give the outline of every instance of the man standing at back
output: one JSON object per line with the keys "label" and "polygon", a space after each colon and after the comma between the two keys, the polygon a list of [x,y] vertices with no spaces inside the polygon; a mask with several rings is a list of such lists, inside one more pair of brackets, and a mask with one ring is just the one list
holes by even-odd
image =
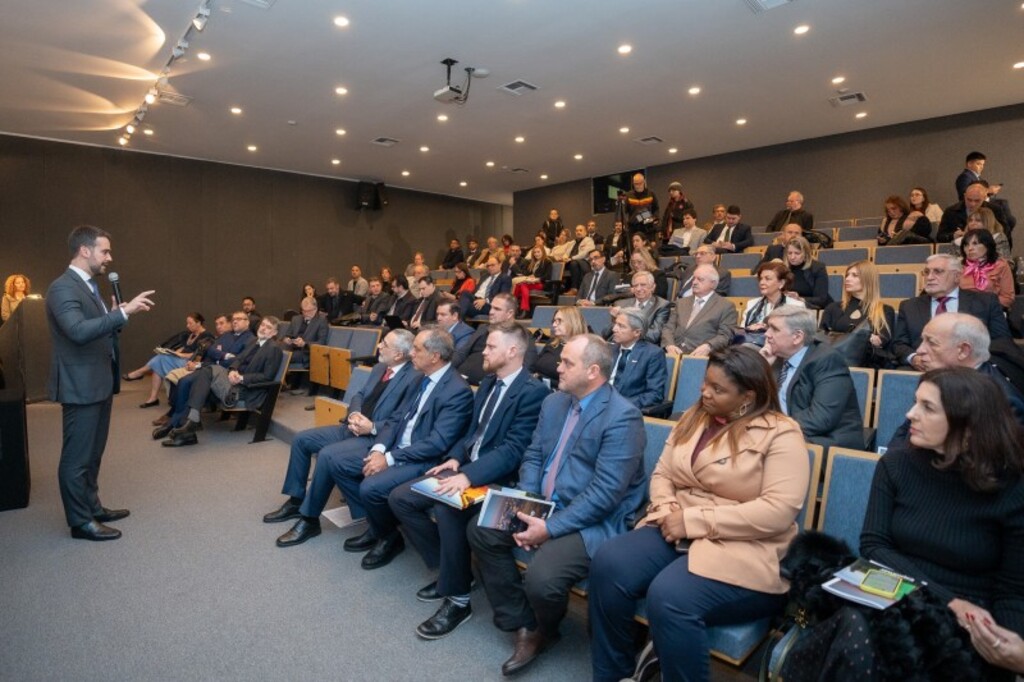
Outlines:
{"label": "man standing at back", "polygon": [[132,313],[150,310],[152,290],[143,292],[130,301],[110,310],[103,301],[95,278],[105,272],[112,259],[109,233],[98,228],[85,225],[75,228],[69,235],[68,243],[71,259],[68,269],[50,285],[46,298],[47,315],[53,346],[48,398],[62,405],[63,439],[58,478],[66,519],[73,538],[97,541],[118,539],[122,532],[103,524],[129,516],[128,509],[115,510],[103,507],[98,496],[98,474],[109,430],[113,394],[119,391],[119,348],[117,335]]}

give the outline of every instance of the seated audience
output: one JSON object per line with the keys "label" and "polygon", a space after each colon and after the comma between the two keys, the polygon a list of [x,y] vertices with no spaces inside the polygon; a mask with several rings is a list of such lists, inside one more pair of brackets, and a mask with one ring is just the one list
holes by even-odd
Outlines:
{"label": "seated audience", "polygon": [[805,237],[796,237],[786,244],[786,262],[793,276],[792,284],[787,289],[787,296],[796,299],[803,301],[807,308],[817,310],[824,308],[832,300],[828,290],[828,275],[825,265],[813,258],[810,244]]}
{"label": "seated audience", "polygon": [[648,248],[642,246],[633,250],[628,259],[630,267],[630,271],[631,275],[641,272],[649,272],[654,279],[655,285],[654,294],[667,300],[669,287],[668,278],[664,272],[657,267],[657,263]]}
{"label": "seated audience", "polygon": [[408,327],[411,318],[418,304],[418,302],[409,289],[409,285],[405,276],[397,276],[392,281],[392,299],[390,307],[385,311],[385,316],[394,316],[398,317],[404,327]]}
{"label": "seated audience", "polygon": [[122,380],[128,382],[138,380],[147,374],[151,375],[150,393],[146,400],[139,405],[140,409],[159,405],[159,390],[166,375],[176,369],[183,368],[190,359],[202,354],[207,346],[213,343],[214,339],[204,326],[205,319],[200,313],[192,312],[185,318],[186,329],[161,343],[159,347],[169,352],[156,354],[142,367],[122,375]]}
{"label": "seated audience", "polygon": [[711,232],[717,228],[720,235],[723,227],[724,229],[727,208],[724,204],[718,203],[713,205],[712,214],[712,219],[708,221],[704,224],[703,229],[710,235]]}
{"label": "seated audience", "polygon": [[9,276],[5,282],[4,292],[0,309],[0,322],[4,322],[8,320],[18,306],[25,298],[31,294],[31,285],[28,277],[20,273],[16,273]]}
{"label": "seated audience", "polygon": [[480,257],[481,253],[478,241],[475,237],[469,237],[467,240],[467,249],[466,249],[464,262],[470,267],[474,265]]}
{"label": "seated audience", "polygon": [[994,214],[990,209],[983,207],[969,214],[965,230],[987,230],[993,237],[999,257],[1008,261],[1012,261],[1011,247],[1003,225],[996,221]]}
{"label": "seated audience", "polygon": [[[547,241],[544,235],[539,233],[540,234],[535,235],[533,247],[541,247],[546,257],[550,256],[551,250],[547,245]],[[534,249],[532,247],[530,253],[526,258],[531,261],[533,257],[532,253]]]}
{"label": "seated audience", "polygon": [[617,220],[614,224],[613,231],[605,241],[602,249],[605,254],[610,268],[620,272],[625,270],[628,259],[626,253],[629,249],[628,238],[623,228],[622,222]]}
{"label": "seated audience", "polygon": [[604,297],[615,294],[615,289],[619,282],[619,274],[605,267],[606,259],[602,251],[595,249],[590,252],[588,259],[590,266],[590,271],[585,274],[580,285],[577,305],[588,307],[602,304]]}
{"label": "seated audience", "polygon": [[724,348],[732,342],[737,322],[737,310],[732,302],[716,293],[718,274],[713,265],[705,264],[695,268],[691,289],[692,295],[677,299],[673,305],[667,322],[662,330],[661,345],[669,355],[692,355],[706,358],[712,351]]}
{"label": "seated audience", "polygon": [[547,281],[551,279],[552,269],[551,261],[547,257],[543,246],[535,245],[532,250],[530,261],[524,261],[525,269],[522,273],[513,277],[512,283],[514,296],[519,303],[519,309],[522,314],[530,313],[530,292],[542,290]]}
{"label": "seated audience", "polygon": [[[1022,436],[1003,395],[991,380],[965,368],[932,370],[923,375],[907,416],[911,424],[908,446],[887,451],[876,467],[860,540],[860,551],[865,557],[926,583],[929,591],[945,602],[961,629],[955,636],[965,645],[971,633],[978,638],[1005,631],[1008,643],[1024,632],[1024,496],[1020,443]],[[1002,638],[976,642],[978,656],[973,663],[982,680],[1012,679],[1013,675],[988,665],[1007,665],[1012,662],[999,654]],[[1017,659],[1014,671],[1022,669]]]}
{"label": "seated audience", "polygon": [[757,269],[758,285],[761,296],[749,299],[745,305],[741,318],[746,342],[759,346],[764,346],[764,335],[767,328],[765,320],[774,309],[785,306],[806,309],[805,303],[801,300],[787,296],[786,292],[793,280],[793,275],[783,263],[775,261],[760,264]]}
{"label": "seated audience", "polygon": [[660,344],[662,328],[668,320],[671,310],[671,305],[666,299],[654,295],[655,285],[654,276],[646,270],[642,270],[635,273],[632,277],[631,298],[619,299],[609,308],[610,318],[609,326],[602,332],[602,337],[606,340],[611,339],[612,331],[612,325],[620,311],[627,308],[637,308],[644,318],[645,330],[643,338],[653,344]]}
{"label": "seated audience", "polygon": [[[490,326],[507,322],[514,322],[516,318],[516,303],[510,293],[502,293],[495,296],[488,310],[488,324],[479,326],[471,335],[456,346],[452,359],[452,364],[461,375],[472,385],[478,385],[485,376],[484,357]],[[536,351],[532,344],[526,350],[526,358],[527,366],[531,366],[536,356]]]}
{"label": "seated audience", "polygon": [[440,269],[454,269],[458,263],[465,263],[465,256],[458,239],[452,239],[440,265]]}
{"label": "seated audience", "polygon": [[465,262],[459,262],[453,267],[454,279],[450,291],[451,295],[455,297],[455,299],[459,299],[463,293],[467,293],[471,295],[476,289],[476,283],[468,267]]}
{"label": "seated audience", "polygon": [[936,241],[942,243],[951,242],[962,237],[965,232],[969,215],[981,208],[987,208],[993,212],[996,221],[1005,227],[1007,223],[1002,207],[988,201],[988,189],[985,183],[976,182],[968,187],[962,200],[946,208],[939,225]]}
{"label": "seated audience", "polygon": [[391,307],[394,300],[393,295],[383,292],[383,284],[380,277],[374,276],[369,278],[368,285],[368,293],[357,311],[363,324],[376,325],[382,324],[384,316]]}
{"label": "seated audience", "polygon": [[742,215],[740,208],[735,205],[730,205],[725,211],[725,222],[715,226],[707,236],[704,241],[714,247],[716,253],[741,253],[754,244],[751,226],[741,222]]}
{"label": "seated audience", "polygon": [[353,265],[350,270],[350,279],[347,284],[346,289],[356,297],[360,299],[368,293],[368,281],[362,275],[361,268],[357,265]]}
{"label": "seated audience", "polygon": [[613,361],[609,383],[625,398],[642,411],[666,401],[668,379],[665,355],[657,345],[647,342],[643,337],[645,330],[645,320],[642,312],[636,308],[621,308],[612,325],[612,344],[611,349]]}
{"label": "seated audience", "polygon": [[812,312],[802,308],[787,306],[773,310],[767,319],[766,342],[760,353],[772,364],[777,377],[781,411],[793,418],[800,426],[806,440],[826,448],[833,446],[864,449],[863,418],[849,369],[842,356],[827,344],[815,338],[815,318]]}
{"label": "seated audience", "polygon": [[382,283],[382,290],[388,294],[393,294],[392,283],[394,276],[391,270],[388,266],[381,266],[379,273],[379,277]]}
{"label": "seated audience", "polygon": [[[398,409],[410,395],[418,390],[422,376],[409,362],[414,335],[404,328],[390,331],[377,346],[378,363],[373,367],[366,383],[360,391],[348,397],[348,415],[339,424],[312,428],[299,432],[292,441],[286,475],[281,493],[289,497],[279,508],[263,517],[265,524],[297,519],[292,529],[277,539],[277,546],[284,547],[300,544],[321,533],[320,516],[334,487],[329,464],[333,455],[348,441],[359,441],[368,450],[375,433],[381,431],[388,420],[399,418]],[[307,484],[314,455],[319,458],[307,492]]]}
{"label": "seated audience", "polygon": [[814,215],[803,209],[804,197],[799,191],[791,191],[787,197],[785,204],[786,208],[779,211],[767,225],[766,232],[777,232],[790,223],[796,223],[800,225],[803,231],[813,231]]}
{"label": "seated audience", "polygon": [[[863,326],[870,330],[865,344],[856,350],[863,358],[855,365],[881,369],[886,367],[891,359],[891,345],[893,330],[895,326],[895,313],[892,307],[881,302],[878,272],[870,261],[865,260],[853,263],[847,267],[844,276],[844,287],[841,301],[831,302],[823,311],[818,328],[834,338],[847,336]],[[846,359],[850,363],[851,353],[846,353]]]}
{"label": "seated audience", "polygon": [[319,300],[319,297],[313,284],[308,282],[303,285],[302,294],[299,299],[300,301],[305,298],[310,297]]}
{"label": "seated audience", "polygon": [[305,298],[300,305],[300,315],[293,317],[282,340],[284,348],[293,352],[288,368],[308,368],[310,357],[310,344],[326,345],[329,324],[326,319],[318,313],[317,302],[311,298]]}
{"label": "seated audience", "polygon": [[482,249],[478,258],[474,265],[477,268],[485,267],[488,259],[493,256],[501,264],[505,258],[505,251],[501,246],[497,238],[491,236],[486,239],[486,248]]}
{"label": "seated audience", "polygon": [[427,267],[427,271],[429,272],[429,268],[426,263],[425,257],[423,253],[418,251],[413,254],[413,261],[406,266],[403,274],[412,281],[411,278],[415,276],[415,268],[418,266],[422,266]]}
{"label": "seated audience", "polygon": [[558,233],[555,243],[550,252],[549,257],[553,262],[568,262],[573,251],[576,245],[575,241],[569,239],[569,232],[566,228]]}
{"label": "seated audience", "polygon": [[500,247],[504,252],[507,258],[510,253],[511,248],[514,244],[514,239],[511,235],[506,233],[501,236],[500,241]]}
{"label": "seated audience", "polygon": [[579,309],[574,306],[561,306],[556,311],[553,317],[550,330],[550,339],[541,349],[532,363],[528,360],[527,365],[530,371],[556,385],[559,378],[558,369],[561,359],[561,353],[566,343],[577,336],[588,332],[588,327]]}
{"label": "seated audience", "polygon": [[927,243],[931,243],[931,224],[928,218],[920,211],[912,210],[904,199],[898,195],[890,195],[884,202],[885,217],[879,228],[877,243],[881,246]]}
{"label": "seated audience", "polygon": [[255,299],[248,296],[242,299],[242,309],[247,315],[249,319],[249,330],[255,335],[260,322],[262,318],[262,314],[257,311]]}
{"label": "seated audience", "polygon": [[407,277],[409,284],[409,290],[413,297],[418,301],[421,297],[419,289],[420,281],[423,278],[429,275],[429,268],[424,264],[419,264],[413,266],[413,274]]}
{"label": "seated audience", "polygon": [[924,293],[901,302],[898,310],[892,346],[895,361],[902,365],[908,365],[920,371],[922,367],[915,357],[916,351],[921,342],[921,334],[926,323],[936,315],[948,312],[958,312],[967,313],[979,318],[986,326],[993,340],[1011,337],[1008,325],[997,297],[993,294],[986,292],[963,290],[959,287],[963,272],[963,267],[959,259],[949,254],[936,254],[928,257],[924,271]]}
{"label": "seated audience", "polygon": [[706,264],[716,268],[719,278],[715,292],[720,296],[728,296],[731,283],[731,272],[716,265],[717,257],[713,246],[706,244],[697,248],[693,255],[695,260],[693,264],[680,263],[675,267],[673,274],[680,281],[678,297],[687,297],[692,296],[693,275],[696,267]]}
{"label": "seated audience", "polygon": [[[591,334],[576,337],[565,345],[559,370],[559,391],[547,397],[542,405],[540,419],[522,459],[517,488],[552,501],[556,508],[547,519],[517,513],[524,529],[514,533],[470,524],[466,535],[477,559],[481,578],[499,630],[515,633],[514,653],[502,664],[502,673],[509,676],[523,669],[559,640],[559,626],[566,613],[570,588],[587,575],[590,561],[603,542],[626,531],[644,496],[645,478],[642,461],[646,438],[641,412],[608,385],[613,363],[610,348],[601,338]],[[517,546],[533,552],[533,559],[521,578],[513,551]]]}
{"label": "seated audience", "polygon": [[[251,385],[274,381],[283,356],[281,349],[275,341],[278,331],[278,319],[272,316],[265,316],[261,321],[257,331],[257,338],[249,342],[227,369],[218,364],[205,365],[189,376],[194,378],[190,386],[187,398],[188,411],[184,424],[171,429],[166,440],[161,443],[167,447],[178,447],[197,444],[201,421],[200,414],[212,394],[227,406],[242,406],[248,409],[258,409],[267,397],[267,388],[251,388]],[[214,393],[214,386],[221,390],[224,376],[231,387],[222,393]],[[179,381],[179,391],[183,387]]]}
{"label": "seated audience", "polygon": [[[780,234],[771,245],[767,247],[758,265],[775,260],[786,263],[786,250],[787,246],[793,239],[801,237],[803,233],[802,227],[796,223],[790,223],[785,226]],[[751,270],[756,271],[757,266]]]}
{"label": "seated audience", "polygon": [[480,281],[473,294],[463,293],[459,300],[461,316],[464,320],[473,315],[487,315],[494,299],[499,294],[510,293],[512,289],[512,278],[510,274],[503,270],[501,262],[495,256],[487,259],[487,276]]}
{"label": "seated audience", "polygon": [[681,210],[681,224],[672,231],[665,244],[659,248],[659,253],[663,256],[670,256],[687,255],[705,240],[707,233],[701,228],[697,226],[697,214],[695,209],[691,208]]}
{"label": "seated audience", "polygon": [[908,205],[912,211],[916,211],[922,213],[929,221],[933,228],[937,227],[942,217],[942,208],[938,205],[930,201],[927,191],[921,187],[913,187],[910,192]]}
{"label": "seated audience", "polygon": [[335,277],[329,277],[326,282],[326,291],[318,300],[318,309],[324,313],[328,323],[334,323],[354,312],[361,299],[357,299],[354,293],[348,290],[342,290],[340,283]]}
{"label": "seated audience", "polygon": [[437,316],[437,307],[441,300],[441,294],[437,290],[432,276],[427,275],[420,278],[419,283],[419,298],[409,323],[409,328],[414,331],[418,331],[425,326],[434,322]]}
{"label": "seated audience", "polygon": [[661,233],[659,242],[666,245],[670,243],[675,232],[684,229],[685,211],[695,209],[694,204],[685,197],[681,182],[672,182],[668,187],[669,200],[661,221]]}
{"label": "seated audience", "polygon": [[[458,494],[471,487],[495,484],[506,486],[513,485],[523,453],[529,444],[538,419],[541,405],[550,391],[524,368],[524,355],[532,341],[524,328],[512,321],[490,327],[484,357],[484,369],[488,373],[475,395],[473,413],[469,428],[447,453],[444,462],[426,471],[426,476],[443,479],[438,492]],[[479,507],[459,510],[412,491],[413,481],[396,487],[389,495],[389,506],[411,542],[429,569],[436,572],[437,578],[416,593],[420,601],[442,602],[435,614],[418,626],[415,633],[423,639],[434,640],[448,635],[471,615],[470,594],[472,582],[471,555],[465,531],[475,517]]]}
{"label": "seated audience", "polygon": [[570,251],[565,270],[568,283],[567,295],[575,295],[585,274],[589,271],[589,263],[587,259],[592,251],[596,248],[594,242],[586,233],[585,225],[577,225],[575,229],[575,242]]}
{"label": "seated audience", "polygon": [[796,519],[806,497],[809,481],[808,457],[799,426],[779,410],[776,383],[764,360],[752,348],[734,347],[712,353],[701,392],[703,398],[686,411],[672,432],[650,480],[650,503],[635,530],[609,540],[598,551],[591,566],[589,599],[593,676],[596,682],[614,682],[631,678],[635,659],[634,616],[638,601],[646,596],[651,638],[661,666],[663,680],[709,680],[709,648],[706,627],[742,623],[781,613],[786,604],[787,582],[780,577],[780,560],[798,531]]}
{"label": "seated audience", "polygon": [[961,290],[983,291],[995,294],[1003,308],[1009,308],[1013,303],[1015,295],[1013,274],[1006,260],[998,256],[996,244],[992,234],[986,229],[968,229],[962,239],[960,248],[962,260],[963,272],[960,281]]}
{"label": "seated audience", "polygon": [[458,348],[462,342],[472,336],[474,332],[473,328],[461,321],[459,316],[460,312],[456,302],[448,300],[441,300],[436,309],[437,313],[436,324],[453,336],[453,345]]}

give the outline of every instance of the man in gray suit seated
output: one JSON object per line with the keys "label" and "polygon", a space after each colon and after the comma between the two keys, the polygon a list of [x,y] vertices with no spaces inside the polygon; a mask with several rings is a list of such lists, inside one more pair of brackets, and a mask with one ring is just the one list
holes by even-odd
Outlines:
{"label": "man in gray suit seated", "polygon": [[599,305],[604,297],[614,293],[616,286],[619,282],[619,275],[605,267],[606,259],[602,251],[596,249],[590,252],[588,259],[592,270],[584,275],[579,290],[577,304],[581,306],[590,306]]}
{"label": "man in gray suit seated", "polygon": [[637,308],[643,316],[645,323],[645,333],[643,337],[646,341],[655,344],[660,344],[662,330],[669,317],[672,308],[668,301],[655,295],[655,280],[653,274],[648,271],[639,271],[633,275],[631,289],[634,297],[618,300],[610,309],[610,323],[601,334],[606,341],[612,339],[612,326],[616,318],[621,311],[628,308]]}
{"label": "man in gray suit seated", "polygon": [[697,267],[694,271],[692,283],[692,296],[677,299],[661,336],[661,344],[669,355],[691,355],[705,358],[711,351],[722,349],[731,343],[738,320],[738,313],[733,303],[716,293],[719,280],[718,273],[713,265],[705,264]]}
{"label": "man in gray suit seated", "polygon": [[301,315],[293,317],[282,340],[284,347],[292,351],[292,356],[289,367],[294,368],[309,368],[309,348],[312,343],[322,345],[326,343],[328,328],[326,317],[319,314],[317,301],[312,297],[306,297],[300,304]]}

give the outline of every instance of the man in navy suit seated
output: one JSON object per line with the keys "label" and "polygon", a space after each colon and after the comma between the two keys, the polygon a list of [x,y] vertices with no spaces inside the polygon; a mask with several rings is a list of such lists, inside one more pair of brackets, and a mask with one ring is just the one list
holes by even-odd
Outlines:
{"label": "man in navy suit seated", "polygon": [[455,347],[458,348],[461,342],[470,337],[474,332],[473,328],[463,322],[460,317],[460,311],[457,303],[453,300],[443,300],[437,305],[436,320],[437,325],[452,335]]}
{"label": "man in navy suit seated", "polygon": [[379,363],[374,366],[365,385],[349,399],[348,416],[341,424],[308,429],[298,433],[292,442],[286,476],[281,493],[290,497],[276,510],[264,516],[263,521],[270,524],[298,518],[293,528],[277,539],[277,546],[284,547],[297,545],[321,533],[319,517],[335,485],[326,467],[317,466],[307,495],[307,482],[314,454],[322,462],[349,441],[358,441],[365,449],[370,446],[374,435],[418,386],[421,376],[409,361],[414,337],[411,331],[400,329],[389,332],[378,345]]}
{"label": "man in navy suit seated", "polygon": [[487,315],[490,309],[492,301],[497,294],[512,292],[512,277],[507,271],[503,270],[502,263],[494,256],[488,258],[486,264],[487,276],[477,284],[476,291],[472,294],[465,292],[460,297],[460,311],[464,319],[472,315]]}
{"label": "man in navy suit seated", "polygon": [[[559,370],[559,390],[544,400],[540,418],[520,468],[518,489],[553,500],[556,510],[546,519],[518,514],[526,529],[514,534],[470,524],[467,539],[478,559],[481,577],[499,629],[516,633],[514,653],[501,667],[506,676],[524,668],[559,639],[558,627],[566,612],[570,587],[587,575],[592,556],[606,539],[625,532],[643,499],[647,483],[642,464],[646,440],[641,412],[608,384],[613,360],[609,345],[596,335],[586,334],[573,337],[563,348]],[[520,576],[513,551],[517,546],[535,553],[524,578]]]}
{"label": "man in navy suit seated", "polygon": [[641,410],[665,402],[667,398],[667,370],[665,354],[660,347],[644,340],[645,324],[643,313],[636,307],[620,309],[612,328],[612,342],[613,367],[609,381],[620,394]]}
{"label": "man in navy suit seated", "polygon": [[[532,341],[524,328],[511,320],[491,326],[484,352],[484,370],[488,372],[475,395],[474,410],[470,428],[451,450],[443,463],[427,471],[426,476],[444,477],[440,493],[461,493],[470,487],[493,484],[511,485],[537,422],[542,402],[549,392],[545,385],[524,369],[525,351]],[[425,639],[438,639],[449,634],[471,616],[470,593],[472,577],[466,527],[478,511],[475,507],[459,510],[413,491],[411,481],[396,488],[389,495],[389,505],[404,528],[405,534],[431,570],[438,570],[438,579],[417,592],[418,600],[443,602],[435,614],[416,628],[417,635]]]}

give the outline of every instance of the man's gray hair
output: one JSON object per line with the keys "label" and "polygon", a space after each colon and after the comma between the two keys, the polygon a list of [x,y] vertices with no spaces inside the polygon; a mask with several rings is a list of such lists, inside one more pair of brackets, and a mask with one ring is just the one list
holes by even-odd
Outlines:
{"label": "man's gray hair", "polygon": [[951,341],[955,344],[965,343],[969,344],[972,350],[971,359],[975,365],[990,360],[990,347],[991,337],[986,325],[979,319],[971,315],[962,313],[946,313],[952,316],[954,323],[951,329]]}
{"label": "man's gray hair", "polygon": [[947,269],[963,272],[963,265],[959,257],[948,253],[940,253],[938,254],[933,254],[926,259],[926,263],[931,263],[932,261],[940,259],[945,261]]}
{"label": "man's gray hair", "polygon": [[618,313],[618,317],[624,317],[628,326],[635,331],[645,332],[646,328],[646,320],[641,310],[636,307],[629,307],[625,308],[621,308]]}
{"label": "man's gray hair", "polygon": [[424,349],[428,352],[438,354],[440,360],[445,363],[450,362],[454,354],[454,341],[452,335],[442,328],[432,325],[421,332],[426,334],[423,344]]}
{"label": "man's gray hair", "polygon": [[393,343],[389,341],[389,345],[395,350],[401,353],[407,360],[410,356],[415,336],[412,332],[406,329],[395,329],[388,334],[387,337],[393,337]]}
{"label": "man's gray hair", "polygon": [[607,342],[598,335],[587,333],[575,338],[583,338],[586,343],[583,349],[581,357],[584,367],[588,367],[592,365],[597,365],[601,375],[606,381],[611,375],[612,365],[613,361],[611,347]]}
{"label": "man's gray hair", "polygon": [[776,308],[769,314],[767,320],[780,319],[791,333],[803,332],[803,346],[809,346],[813,342],[817,328],[814,312],[807,309],[790,305],[786,305]]}
{"label": "man's gray hair", "polygon": [[645,270],[635,272],[632,277],[631,282],[635,284],[638,278],[643,279],[647,279],[649,284],[653,286],[655,283],[655,279],[653,273]]}
{"label": "man's gray hair", "polygon": [[703,264],[694,269],[695,276],[698,271],[707,272],[711,280],[717,285],[720,279],[720,276],[716,268],[710,264]]}

